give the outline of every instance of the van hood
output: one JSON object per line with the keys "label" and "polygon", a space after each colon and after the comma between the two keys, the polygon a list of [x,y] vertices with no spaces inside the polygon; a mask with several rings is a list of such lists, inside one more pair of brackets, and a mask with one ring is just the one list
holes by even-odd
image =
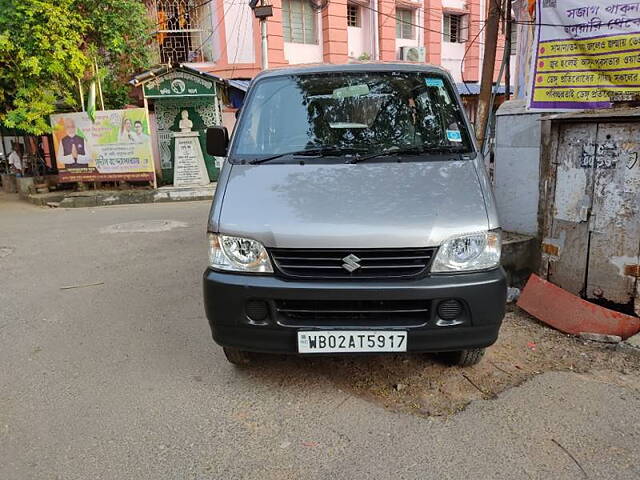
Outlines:
{"label": "van hood", "polygon": [[217,230],[222,233],[256,239],[268,247],[287,248],[392,248],[438,246],[448,237],[458,234],[487,230],[488,220],[484,197],[474,163],[468,160],[450,160],[402,163],[318,164],[232,165],[224,194]]}

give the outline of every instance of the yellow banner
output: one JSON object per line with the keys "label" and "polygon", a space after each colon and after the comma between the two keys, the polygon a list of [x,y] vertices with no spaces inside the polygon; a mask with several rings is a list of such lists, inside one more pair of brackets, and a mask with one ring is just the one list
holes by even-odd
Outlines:
{"label": "yellow banner", "polygon": [[578,72],[581,71],[596,71],[620,69],[640,69],[640,50],[634,52],[618,53],[605,56],[591,56],[579,55],[567,57],[539,58],[537,71],[538,73],[570,71]]}
{"label": "yellow banner", "polygon": [[534,31],[535,53],[531,60],[533,73],[530,80],[529,109],[539,111],[557,111],[596,108],[610,108],[616,101],[629,101],[640,99],[640,18],[640,0],[536,0],[535,22],[539,25]]}
{"label": "yellow banner", "polygon": [[626,87],[610,86],[612,87],[586,88],[536,88],[534,95],[534,101],[541,102],[574,102],[578,103],[591,102],[603,102],[610,101],[614,98],[626,95],[637,95],[640,91],[640,87]]}
{"label": "yellow banner", "polygon": [[636,33],[632,34],[615,35],[604,38],[595,38],[580,40],[571,40],[549,41],[540,42],[539,46],[538,59],[554,56],[572,54],[576,55],[585,54],[603,54],[614,53],[626,50],[640,49],[640,34]]}
{"label": "yellow banner", "polygon": [[584,86],[606,86],[610,85],[625,86],[631,86],[640,84],[640,71],[604,72],[592,72],[545,73],[540,73],[536,76],[535,83],[536,88],[545,87]]}

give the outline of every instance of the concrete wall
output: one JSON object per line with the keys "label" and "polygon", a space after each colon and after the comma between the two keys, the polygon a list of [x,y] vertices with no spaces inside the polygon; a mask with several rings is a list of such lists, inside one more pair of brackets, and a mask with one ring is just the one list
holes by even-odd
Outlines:
{"label": "concrete wall", "polygon": [[537,235],[538,231],[539,175],[541,136],[540,114],[526,113],[524,100],[514,100],[505,103],[498,109],[497,116],[494,185],[495,195],[500,219],[503,229],[524,234]]}
{"label": "concrete wall", "polygon": [[225,24],[227,52],[227,57],[229,64],[235,64],[252,63],[256,60],[254,46],[253,20],[254,16],[252,11],[246,3],[235,2],[232,0],[224,0],[225,18]]}
{"label": "concrete wall", "polygon": [[374,19],[375,11],[360,5],[360,27],[347,27],[348,45],[348,54],[350,58],[357,59],[364,53],[368,54],[372,60],[374,57]]}
{"label": "concrete wall", "polygon": [[[456,82],[462,82],[462,62],[467,44],[463,43],[458,43],[442,42],[441,53],[441,65],[449,71]],[[466,76],[464,80],[468,80]]]}
{"label": "concrete wall", "polygon": [[465,0],[443,0],[441,5],[445,8],[449,8],[454,9],[461,10],[465,9],[467,5],[467,1]]}

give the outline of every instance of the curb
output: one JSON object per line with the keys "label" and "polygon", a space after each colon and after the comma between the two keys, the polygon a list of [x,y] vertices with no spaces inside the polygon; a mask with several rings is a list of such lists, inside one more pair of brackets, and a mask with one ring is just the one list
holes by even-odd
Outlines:
{"label": "curb", "polygon": [[83,192],[55,192],[47,194],[31,194],[26,199],[35,205],[65,208],[79,208],[150,203],[156,203],[211,200],[215,194],[216,183],[203,187],[164,187],[154,190],[114,190]]}

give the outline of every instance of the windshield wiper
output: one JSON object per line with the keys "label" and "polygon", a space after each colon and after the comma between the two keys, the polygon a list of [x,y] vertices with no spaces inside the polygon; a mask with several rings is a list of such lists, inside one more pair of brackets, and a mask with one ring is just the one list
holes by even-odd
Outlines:
{"label": "windshield wiper", "polygon": [[350,148],[328,147],[318,147],[316,148],[312,148],[288,152],[282,153],[248,161],[247,163],[253,165],[260,164],[285,157],[292,156],[317,156],[321,157],[328,156],[337,156],[349,153],[356,153],[362,150]]}
{"label": "windshield wiper", "polygon": [[384,156],[399,155],[418,155],[426,153],[458,153],[464,150],[455,146],[420,147],[416,146],[410,146],[406,147],[394,147],[375,153],[363,156],[357,156],[346,163],[353,164]]}
{"label": "windshield wiper", "polygon": [[451,145],[449,146],[445,145],[440,146],[426,147],[423,152],[434,153],[464,153],[464,148],[462,147]]}
{"label": "windshield wiper", "polygon": [[380,157],[394,155],[410,154],[417,155],[425,152],[424,148],[413,146],[407,147],[393,147],[383,150],[379,152],[367,155],[362,156],[358,156],[346,162],[347,163],[354,164]]}

